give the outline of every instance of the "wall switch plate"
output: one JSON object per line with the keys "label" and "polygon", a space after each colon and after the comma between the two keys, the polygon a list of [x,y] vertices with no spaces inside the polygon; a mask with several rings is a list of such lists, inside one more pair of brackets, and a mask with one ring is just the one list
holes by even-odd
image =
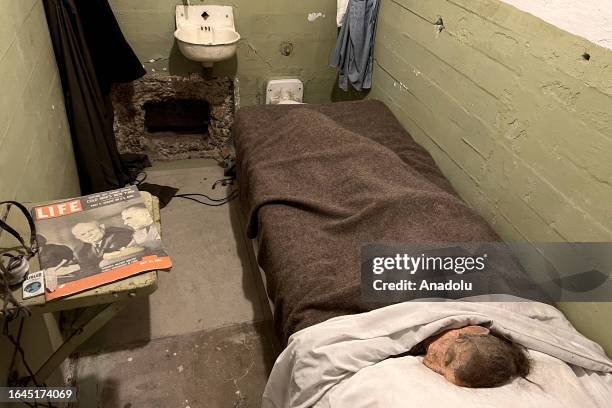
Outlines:
{"label": "wall switch plate", "polygon": [[278,80],[270,80],[267,85],[266,92],[266,104],[277,104],[282,101],[292,101],[295,103],[302,103],[303,99],[303,93],[304,89],[303,84],[299,79],[280,79]]}

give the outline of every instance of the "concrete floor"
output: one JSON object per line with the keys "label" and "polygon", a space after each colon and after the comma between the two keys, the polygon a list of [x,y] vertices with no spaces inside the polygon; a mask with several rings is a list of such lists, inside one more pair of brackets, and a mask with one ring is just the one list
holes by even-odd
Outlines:
{"label": "concrete floor", "polygon": [[[138,299],[84,345],[76,360],[76,380],[80,395],[80,407],[184,407],[241,407],[259,407],[261,394],[275,357],[276,348],[271,326],[269,309],[252,255],[247,250],[242,227],[238,221],[237,202],[219,207],[209,207],[176,197],[162,212],[162,239],[175,265],[170,273],[159,272],[159,289],[149,298]],[[157,164],[147,171],[148,182],[181,188],[179,193],[201,193],[222,198],[228,192],[222,187],[211,190],[212,183],[223,176],[223,170],[212,160],[186,160]]]}

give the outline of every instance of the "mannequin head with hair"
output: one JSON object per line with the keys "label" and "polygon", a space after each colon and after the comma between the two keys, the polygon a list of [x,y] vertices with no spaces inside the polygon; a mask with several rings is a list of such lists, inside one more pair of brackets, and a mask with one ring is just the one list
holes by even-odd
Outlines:
{"label": "mannequin head with hair", "polygon": [[502,386],[518,377],[526,377],[530,372],[531,364],[526,352],[523,347],[481,326],[467,326],[462,328],[448,330],[424,341],[425,356],[423,362],[427,367],[443,376],[449,381],[460,386],[474,388],[481,388]]}

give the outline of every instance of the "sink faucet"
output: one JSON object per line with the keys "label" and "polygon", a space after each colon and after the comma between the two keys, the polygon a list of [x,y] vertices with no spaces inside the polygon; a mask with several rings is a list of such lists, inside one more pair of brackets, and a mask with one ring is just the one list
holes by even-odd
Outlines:
{"label": "sink faucet", "polygon": [[190,0],[182,0],[183,5],[187,7],[184,7],[185,13],[185,18],[187,19],[189,18],[188,14],[189,12]]}

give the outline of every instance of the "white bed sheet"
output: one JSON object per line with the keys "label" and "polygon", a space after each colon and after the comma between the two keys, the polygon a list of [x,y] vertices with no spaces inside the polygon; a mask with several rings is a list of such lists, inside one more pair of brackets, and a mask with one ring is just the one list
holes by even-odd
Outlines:
{"label": "white bed sheet", "polygon": [[[338,317],[300,331],[292,336],[287,347],[276,361],[263,397],[263,408],[282,408],[331,407],[335,408],[384,407],[513,407],[612,407],[612,363],[599,346],[578,333],[558,310],[550,306],[534,302],[465,302],[409,302],[391,306],[363,314]],[[464,326],[468,324],[485,325],[508,336],[528,349],[534,364],[529,380],[517,379],[502,387],[486,389],[469,389],[455,386],[423,365],[419,356],[393,357],[406,352],[424,339],[450,328]]]}

